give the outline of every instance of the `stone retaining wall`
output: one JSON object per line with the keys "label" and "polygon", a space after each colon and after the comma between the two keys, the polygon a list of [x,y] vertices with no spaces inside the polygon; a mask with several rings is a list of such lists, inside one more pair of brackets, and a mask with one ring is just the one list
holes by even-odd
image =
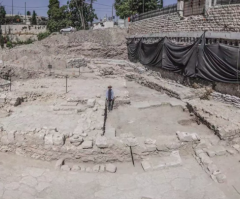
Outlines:
{"label": "stone retaining wall", "polygon": [[199,31],[223,31],[240,32],[240,5],[225,5],[223,6],[219,6],[213,7],[209,9],[206,16],[201,15],[193,16],[182,18],[176,13],[168,14],[146,19],[141,21],[133,22],[129,27],[129,35],[145,34],[163,32]]}

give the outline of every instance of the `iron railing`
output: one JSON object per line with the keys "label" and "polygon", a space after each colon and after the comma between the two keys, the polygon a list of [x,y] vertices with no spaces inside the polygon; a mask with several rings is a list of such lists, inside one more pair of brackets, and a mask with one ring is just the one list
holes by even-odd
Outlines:
{"label": "iron railing", "polygon": [[177,8],[177,4],[171,4],[173,5],[169,5],[160,9],[155,10],[147,12],[137,15],[133,16],[133,22],[145,19],[154,17],[167,14],[174,13],[178,11]]}
{"label": "iron railing", "polygon": [[217,0],[216,5],[222,5],[235,4],[240,4],[240,0]]}

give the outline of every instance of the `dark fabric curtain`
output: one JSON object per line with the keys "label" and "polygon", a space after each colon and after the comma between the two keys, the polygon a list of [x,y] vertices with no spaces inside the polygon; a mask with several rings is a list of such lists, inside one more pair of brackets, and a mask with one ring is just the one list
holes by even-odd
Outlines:
{"label": "dark fabric curtain", "polygon": [[142,40],[136,42],[133,40],[127,43],[128,47],[128,52],[129,60],[135,62],[139,61],[142,65],[153,67],[157,67],[172,71],[173,72],[180,73],[185,76],[190,77],[199,77],[210,81],[227,82],[232,83],[240,81],[240,48],[236,47],[229,46],[222,44],[217,44],[205,45],[205,37],[203,33],[203,36],[191,45],[183,46],[172,43],[168,38],[163,38],[158,42],[151,44],[144,44]]}

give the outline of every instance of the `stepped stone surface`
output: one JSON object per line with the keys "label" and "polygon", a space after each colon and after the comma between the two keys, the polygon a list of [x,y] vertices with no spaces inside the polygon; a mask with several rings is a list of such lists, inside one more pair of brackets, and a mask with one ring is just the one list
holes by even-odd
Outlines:
{"label": "stepped stone surface", "polygon": [[228,106],[222,103],[218,102],[213,102],[205,100],[194,99],[187,102],[195,114],[197,116],[210,128],[214,130],[218,135],[220,138],[225,140],[234,138],[235,137],[239,137],[240,133],[240,114],[238,109],[232,106]]}

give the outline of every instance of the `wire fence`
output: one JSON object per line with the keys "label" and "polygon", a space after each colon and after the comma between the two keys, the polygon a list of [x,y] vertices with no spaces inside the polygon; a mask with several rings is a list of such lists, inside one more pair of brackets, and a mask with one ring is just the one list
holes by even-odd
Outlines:
{"label": "wire fence", "polygon": [[217,0],[216,5],[222,5],[235,4],[240,4],[240,0]]}
{"label": "wire fence", "polygon": [[167,14],[174,13],[178,11],[177,8],[177,4],[173,4],[162,8],[163,9],[159,9],[147,12],[137,15],[133,16],[133,22],[145,19],[154,17]]}

